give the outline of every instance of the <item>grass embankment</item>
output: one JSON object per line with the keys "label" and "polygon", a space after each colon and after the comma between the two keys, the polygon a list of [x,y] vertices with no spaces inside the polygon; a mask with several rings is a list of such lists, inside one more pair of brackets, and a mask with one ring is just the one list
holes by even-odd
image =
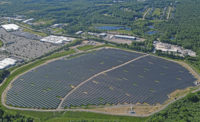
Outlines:
{"label": "grass embankment", "polygon": [[0,41],[0,47],[4,46],[3,45],[3,41],[1,39]]}
{"label": "grass embankment", "polygon": [[81,46],[76,49],[78,49],[82,51],[87,51],[92,49],[104,47],[108,46],[112,46],[108,44],[102,44],[104,45],[99,45],[97,46],[93,45],[89,45]]}
{"label": "grass embankment", "polygon": [[53,34],[62,34],[64,31],[64,29],[60,28],[54,28],[51,30],[55,33]]}
{"label": "grass embankment", "polygon": [[46,33],[35,31],[25,28],[24,27],[23,31],[26,32],[30,33],[44,37],[49,35],[46,34]]}
{"label": "grass embankment", "polygon": [[84,51],[89,50],[95,47],[94,45],[84,45],[86,46],[82,46],[78,47],[79,50]]}
{"label": "grass embankment", "polygon": [[146,120],[147,118],[134,117],[116,116],[108,115],[92,113],[82,112],[66,112],[65,114],[64,112],[62,116],[53,118],[48,120],[47,122],[57,122],[70,121],[79,122],[83,121],[90,122],[142,122]]}
{"label": "grass embankment", "polygon": [[192,62],[186,61],[184,62],[186,63],[195,71],[199,74],[200,74],[200,69],[197,65],[190,63]]}
{"label": "grass embankment", "polygon": [[122,116],[118,116],[110,115],[100,114],[88,112],[69,112],[71,111],[65,112],[40,112],[22,111],[22,112],[20,111],[21,114],[25,114],[24,115],[33,117],[36,122],[40,122],[38,121],[45,122],[67,122],[71,121],[76,122],[80,122],[84,121],[89,122],[143,122],[149,118],[145,117],[138,117]]}

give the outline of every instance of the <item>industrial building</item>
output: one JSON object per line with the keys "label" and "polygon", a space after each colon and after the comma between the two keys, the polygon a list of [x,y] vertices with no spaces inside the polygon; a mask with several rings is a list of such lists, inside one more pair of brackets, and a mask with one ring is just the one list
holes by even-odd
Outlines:
{"label": "industrial building", "polygon": [[113,37],[117,39],[121,39],[132,40],[136,40],[136,37],[132,36],[120,35],[114,35]]}
{"label": "industrial building", "polygon": [[29,22],[34,20],[34,18],[29,18],[31,19],[24,20],[23,23],[29,23]]}
{"label": "industrial building", "polygon": [[159,50],[163,52],[173,53],[183,57],[186,56],[196,57],[196,52],[193,51],[188,49],[184,49],[184,48],[179,46],[166,43],[163,43],[158,41],[154,41],[154,44],[155,50]]}
{"label": "industrial building", "polygon": [[172,52],[177,53],[180,49],[181,51],[180,47],[165,43],[159,42],[154,42],[155,49],[158,50],[165,52]]}
{"label": "industrial building", "polygon": [[74,34],[79,35],[83,33],[83,31],[79,31]]}
{"label": "industrial building", "polygon": [[98,36],[102,38],[106,37],[107,35],[107,33],[100,33]]}
{"label": "industrial building", "polygon": [[64,26],[65,25],[61,23],[59,24],[55,24],[50,27],[54,28],[60,28]]}
{"label": "industrial building", "polygon": [[46,37],[41,39],[40,41],[45,42],[47,42],[55,44],[63,44],[65,42],[71,42],[72,40],[71,39],[67,37],[59,36],[49,35],[51,36]]}
{"label": "industrial building", "polygon": [[15,65],[17,61],[11,58],[5,58],[5,59],[0,61],[0,68],[1,70],[9,67]]}
{"label": "industrial building", "polygon": [[1,25],[2,27],[3,28],[7,31],[15,31],[19,30],[19,26],[15,24],[4,24],[6,25]]}
{"label": "industrial building", "polygon": [[196,57],[196,52],[193,51],[188,49],[184,49],[186,50],[183,50],[183,54],[186,55],[193,57]]}
{"label": "industrial building", "polygon": [[94,36],[98,36],[98,33],[90,32],[88,32],[88,35]]}

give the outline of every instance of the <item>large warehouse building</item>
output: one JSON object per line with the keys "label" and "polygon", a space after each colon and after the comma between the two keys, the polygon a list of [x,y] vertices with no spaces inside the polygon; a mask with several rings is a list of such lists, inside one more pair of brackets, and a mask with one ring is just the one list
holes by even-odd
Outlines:
{"label": "large warehouse building", "polygon": [[0,70],[7,68],[16,64],[17,61],[13,59],[9,58],[5,58],[4,60],[0,61]]}
{"label": "large warehouse building", "polygon": [[61,36],[56,36],[52,35],[41,39],[40,41],[45,42],[47,42],[55,44],[61,44],[65,42],[69,42],[72,41],[70,38]]}
{"label": "large warehouse building", "polygon": [[119,39],[123,39],[132,40],[136,40],[136,37],[132,36],[120,35],[114,35],[114,38]]}
{"label": "large warehouse building", "polygon": [[3,28],[7,31],[15,31],[19,30],[19,26],[15,24],[4,24],[6,25],[1,25],[2,27]]}

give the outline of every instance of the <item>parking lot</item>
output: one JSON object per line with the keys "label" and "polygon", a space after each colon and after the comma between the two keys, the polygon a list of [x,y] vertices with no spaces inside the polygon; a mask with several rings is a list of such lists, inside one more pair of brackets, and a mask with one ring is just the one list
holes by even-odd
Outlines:
{"label": "parking lot", "polygon": [[38,40],[34,40],[19,36],[10,32],[5,31],[4,29],[0,28],[0,39],[3,41],[4,45],[2,48],[6,53],[3,55],[10,56],[20,58],[26,60],[28,60],[36,58],[41,56],[48,52],[60,47],[62,45],[54,45],[49,43],[41,42]]}

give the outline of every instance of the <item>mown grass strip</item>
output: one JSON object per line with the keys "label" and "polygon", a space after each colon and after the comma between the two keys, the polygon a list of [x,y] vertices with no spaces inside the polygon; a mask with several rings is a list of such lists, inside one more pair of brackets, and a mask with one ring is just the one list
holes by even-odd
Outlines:
{"label": "mown grass strip", "polygon": [[89,50],[95,47],[94,45],[84,45],[86,46],[82,46],[78,47],[79,50],[84,51]]}
{"label": "mown grass strip", "polygon": [[89,45],[81,46],[76,49],[78,49],[82,51],[86,51],[98,48],[104,47],[108,46],[107,47],[111,46],[108,44],[102,44],[104,45],[99,45],[97,46],[93,45]]}
{"label": "mown grass strip", "polygon": [[40,31],[35,31],[25,28],[24,27],[23,31],[26,32],[30,33],[44,37],[49,35],[45,34],[47,33],[38,32]]}
{"label": "mown grass strip", "polygon": [[95,122],[108,122],[106,121],[113,122],[144,122],[147,118],[136,117],[120,116],[109,115],[93,113],[89,112],[65,112],[62,116],[53,118],[47,120],[47,122],[56,122],[69,121],[82,122],[80,121]]}
{"label": "mown grass strip", "polygon": [[3,45],[3,41],[1,39],[0,41],[0,47],[4,46]]}

